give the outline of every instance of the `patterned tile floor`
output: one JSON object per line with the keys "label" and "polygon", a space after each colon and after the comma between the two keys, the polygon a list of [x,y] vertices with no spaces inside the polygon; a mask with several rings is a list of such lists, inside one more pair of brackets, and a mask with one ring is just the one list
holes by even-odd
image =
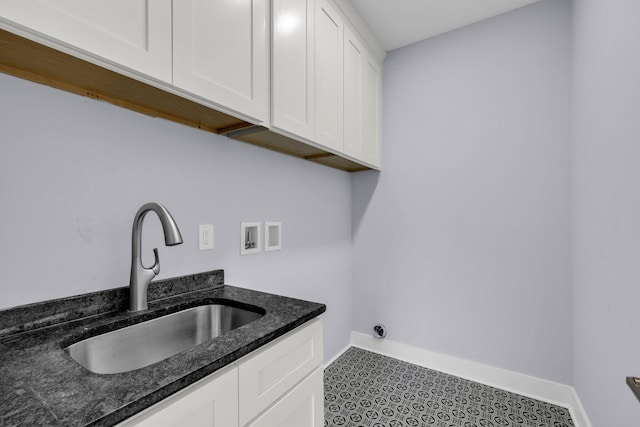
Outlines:
{"label": "patterned tile floor", "polygon": [[325,427],[343,426],[348,427],[507,427],[574,427],[568,409],[425,368],[357,348],[352,347],[325,369],[324,377],[325,389]]}

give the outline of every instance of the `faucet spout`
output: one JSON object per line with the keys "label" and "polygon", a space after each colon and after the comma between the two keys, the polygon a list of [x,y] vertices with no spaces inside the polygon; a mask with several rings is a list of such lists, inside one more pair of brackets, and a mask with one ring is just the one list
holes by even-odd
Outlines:
{"label": "faucet spout", "polygon": [[142,226],[144,218],[148,212],[153,211],[159,218],[163,229],[165,241],[165,245],[172,246],[183,243],[182,237],[176,222],[167,209],[163,206],[157,203],[147,203],[140,208],[134,217],[132,233],[132,258],[130,280],[130,300],[129,307],[132,312],[145,310],[148,308],[147,299],[147,289],[150,282],[160,271],[160,266],[157,248],[153,248],[155,261],[153,266],[149,268],[143,267],[141,255]]}

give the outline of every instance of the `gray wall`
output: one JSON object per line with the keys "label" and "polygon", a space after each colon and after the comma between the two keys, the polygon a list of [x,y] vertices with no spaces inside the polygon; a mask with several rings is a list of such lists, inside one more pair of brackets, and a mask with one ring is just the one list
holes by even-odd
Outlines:
{"label": "gray wall", "polygon": [[[222,268],[226,271],[227,283],[327,303],[328,309],[325,318],[325,353],[329,358],[347,345],[351,328],[352,247],[351,242],[351,175],[180,125],[134,113],[124,109],[0,74],[0,296],[0,308],[127,285],[129,279],[131,230],[134,214],[147,200],[163,203],[177,220],[184,238],[184,245],[165,248],[158,219],[148,214],[144,227],[143,252],[147,265],[152,264],[152,247],[159,247],[162,278]],[[283,251],[240,257],[239,248],[240,221],[283,221]],[[215,224],[215,250],[197,251],[198,224]]]}
{"label": "gray wall", "polygon": [[574,213],[574,383],[594,426],[636,426],[640,424],[640,405],[625,384],[625,376],[640,376],[640,318],[638,311],[640,296],[640,28],[637,21],[640,14],[640,2],[633,0],[575,0],[574,5]]}
{"label": "gray wall", "polygon": [[[0,74],[0,308],[128,284],[131,221],[138,206],[151,199],[165,204],[175,216],[186,240],[183,246],[164,248],[157,220],[150,215],[145,224],[144,245],[147,264],[152,247],[159,246],[163,278],[224,267],[228,283],[327,303],[325,338],[327,358],[346,346],[352,328],[367,333],[374,322],[386,322],[390,339],[576,386],[594,426],[633,426],[640,417],[640,407],[624,383],[625,375],[640,375],[637,303],[640,299],[640,193],[637,189],[640,178],[640,59],[637,53],[639,3],[634,0],[576,0],[572,11],[568,0],[544,0],[538,4],[390,53],[385,65],[384,172],[347,174]],[[239,221],[283,221],[284,251],[239,257]],[[214,223],[216,250],[199,252],[195,243],[199,223]]]}
{"label": "gray wall", "polygon": [[384,67],[383,173],[360,173],[354,177],[354,330],[367,333],[378,320],[387,326],[390,339],[447,354],[564,383],[571,383],[570,153],[570,57],[570,2],[546,1],[389,53]]}

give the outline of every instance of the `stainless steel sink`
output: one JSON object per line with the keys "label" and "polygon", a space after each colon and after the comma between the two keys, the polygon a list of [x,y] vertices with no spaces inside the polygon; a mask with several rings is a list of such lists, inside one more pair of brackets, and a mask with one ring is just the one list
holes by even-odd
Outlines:
{"label": "stainless steel sink", "polygon": [[226,305],[212,304],[191,308],[83,340],[65,348],[66,352],[75,360],[90,371],[101,374],[111,374],[132,371],[152,364],[254,321],[264,314]]}

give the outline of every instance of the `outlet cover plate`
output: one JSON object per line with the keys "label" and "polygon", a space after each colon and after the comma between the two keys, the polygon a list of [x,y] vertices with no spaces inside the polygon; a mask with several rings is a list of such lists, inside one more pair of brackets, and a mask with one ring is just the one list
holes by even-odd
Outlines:
{"label": "outlet cover plate", "polygon": [[214,248],[214,230],[212,224],[200,224],[199,227],[199,236],[198,240],[199,244],[199,250],[209,250]]}

